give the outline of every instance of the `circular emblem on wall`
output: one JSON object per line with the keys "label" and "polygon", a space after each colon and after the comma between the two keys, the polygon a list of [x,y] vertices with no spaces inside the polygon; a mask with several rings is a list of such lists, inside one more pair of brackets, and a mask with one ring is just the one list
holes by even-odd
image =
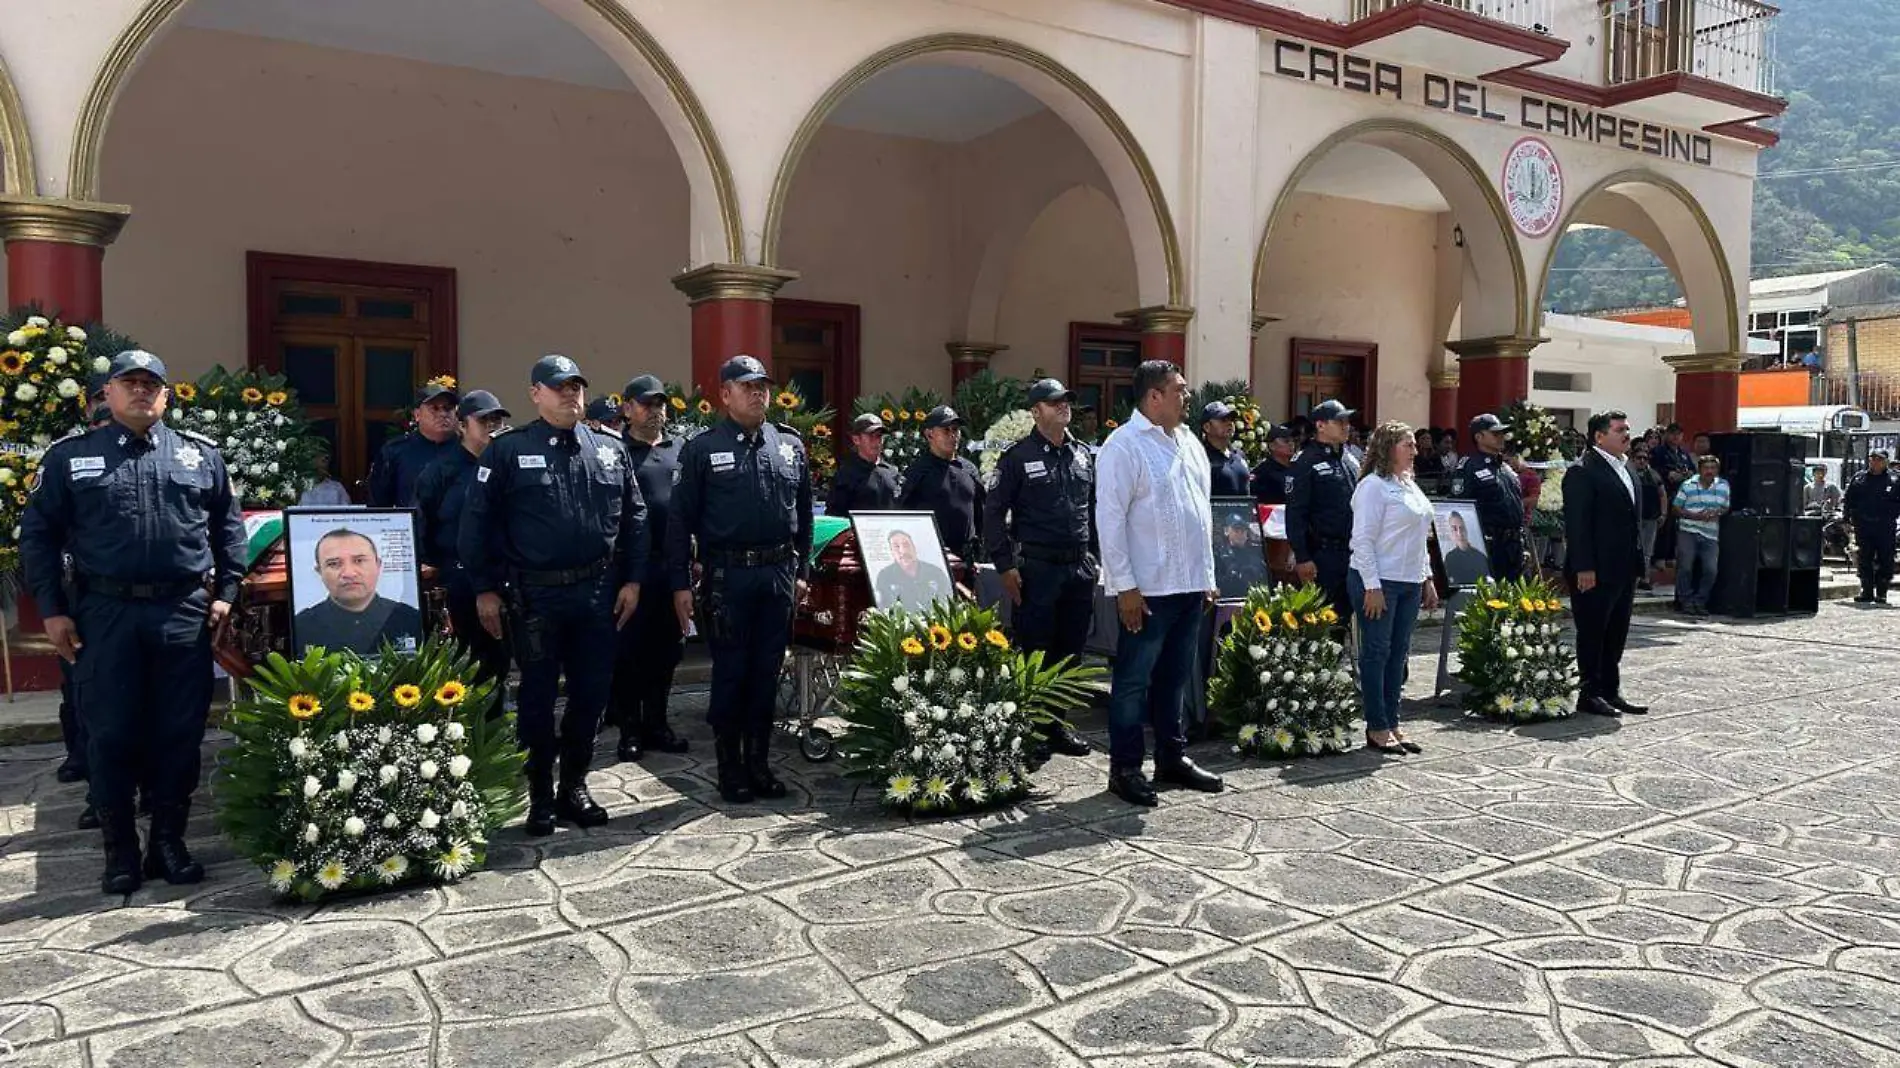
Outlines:
{"label": "circular emblem on wall", "polygon": [[1512,221],[1521,232],[1530,237],[1541,238],[1551,233],[1558,224],[1563,208],[1563,177],[1559,162],[1550,146],[1537,137],[1524,137],[1516,142],[1507,154],[1503,170],[1503,193]]}

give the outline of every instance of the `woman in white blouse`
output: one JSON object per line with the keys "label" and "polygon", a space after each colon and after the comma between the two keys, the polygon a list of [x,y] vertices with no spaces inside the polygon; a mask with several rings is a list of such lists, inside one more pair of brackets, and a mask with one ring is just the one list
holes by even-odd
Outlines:
{"label": "woman in white blouse", "polygon": [[1365,711],[1368,747],[1390,755],[1423,751],[1399,731],[1399,704],[1411,638],[1421,609],[1435,610],[1439,599],[1432,581],[1427,542],[1435,510],[1413,477],[1417,448],[1410,426],[1388,421],[1373,431],[1361,479],[1353,494],[1348,589],[1359,627],[1359,676]]}

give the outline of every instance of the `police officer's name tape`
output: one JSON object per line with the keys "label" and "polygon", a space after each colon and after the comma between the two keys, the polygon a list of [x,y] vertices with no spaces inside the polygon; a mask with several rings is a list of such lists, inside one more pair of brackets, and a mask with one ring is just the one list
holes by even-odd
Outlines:
{"label": "police officer's name tape", "polygon": [[40,455],[45,451],[45,447],[41,446],[14,442],[0,442],[0,453],[32,457]]}

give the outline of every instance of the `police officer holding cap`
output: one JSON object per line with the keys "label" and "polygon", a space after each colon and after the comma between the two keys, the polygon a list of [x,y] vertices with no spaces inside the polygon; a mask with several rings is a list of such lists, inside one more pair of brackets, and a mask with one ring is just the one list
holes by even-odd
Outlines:
{"label": "police officer holding cap", "polygon": [[385,445],[372,467],[368,482],[369,503],[376,507],[407,507],[414,504],[415,485],[423,470],[436,459],[451,452],[456,446],[456,413],[460,398],[453,378],[439,375],[420,388],[413,416],[415,428]]}
{"label": "police officer holding cap", "polygon": [[1351,500],[1358,474],[1343,451],[1351,432],[1350,418],[1355,412],[1336,400],[1326,400],[1311,411],[1314,439],[1299,455],[1287,480],[1285,524],[1299,582],[1319,584],[1342,619],[1350,618],[1352,609],[1347,590],[1352,523]]}
{"label": "police officer holding cap", "polygon": [[[1072,394],[1056,379],[1041,379],[1030,386],[1027,397],[1036,428],[1004,452],[998,462],[996,486],[985,495],[983,540],[1014,608],[1013,623],[1019,644],[1027,651],[1042,651],[1049,662],[1081,655],[1092,626],[1099,565],[1094,553],[1094,472],[1091,451],[1069,432]],[[1061,720],[1051,721],[1047,740],[1052,751],[1080,757],[1092,748]]]}
{"label": "police officer holding cap", "polygon": [[1502,456],[1510,427],[1492,413],[1476,416],[1468,426],[1477,451],[1462,460],[1450,478],[1449,491],[1452,498],[1473,500],[1477,506],[1492,578],[1513,582],[1522,576],[1524,556],[1523,539],[1524,513],[1521,486],[1517,475]]}
{"label": "police officer holding cap", "polygon": [[974,566],[980,538],[978,519],[983,507],[984,491],[978,468],[959,452],[964,421],[951,406],[941,405],[929,411],[922,423],[927,448],[918,455],[905,473],[898,503],[900,508],[932,511],[944,546],[970,566]]}
{"label": "police officer holding cap", "polygon": [[898,473],[893,466],[882,458],[883,443],[888,428],[877,414],[865,413],[855,417],[851,425],[852,453],[843,459],[826,502],[826,515],[836,517],[847,517],[854,511],[869,511],[889,509],[897,502],[900,492]]}
{"label": "police officer holding cap", "polygon": [[1887,449],[1874,449],[1869,452],[1867,470],[1858,474],[1844,496],[1844,511],[1854,526],[1861,588],[1855,599],[1855,603],[1887,604],[1895,570],[1896,522],[1900,520],[1900,482],[1892,468]]}
{"label": "police officer holding cap", "polygon": [[[460,446],[433,461],[417,480],[416,497],[421,533],[422,561],[436,568],[447,595],[448,612],[454,634],[476,659],[481,678],[504,687],[510,666],[507,642],[484,629],[476,605],[476,591],[459,552],[460,528],[470,488],[474,485],[480,456],[511,414],[492,392],[477,389],[461,397],[456,414],[461,427]],[[505,693],[498,693],[495,712],[503,710]]]}
{"label": "police officer holding cap", "polygon": [[1211,497],[1244,497],[1250,493],[1251,475],[1244,454],[1233,446],[1237,415],[1236,409],[1225,401],[1217,400],[1205,404],[1200,414],[1201,434],[1211,470]]}
{"label": "police officer holding cap", "polygon": [[[201,881],[204,868],[190,857],[183,840],[191,797],[200,779],[200,753],[212,691],[211,632],[225,621],[245,570],[243,521],[221,456],[212,440],[162,423],[168,396],[165,365],[151,353],[130,349],[111,360],[105,394],[113,422],[61,440],[48,450],[20,529],[27,584],[46,614],[46,633],[60,656],[71,663],[88,733],[88,767],[92,801],[102,822],[106,861],[101,890],[109,894],[131,894],[145,876],[177,884]],[[133,790],[143,784],[152,802],[152,823],[141,869]],[[71,554],[77,598],[69,598],[63,580],[62,553]]]}
{"label": "police officer holding cap", "polygon": [[[772,773],[769,762],[777,686],[790,636],[793,611],[807,573],[813,537],[812,491],[807,450],[795,431],[765,421],[771,381],[762,363],[747,354],[729,359],[720,369],[720,395],[727,417],[683,446],[665,544],[674,602],[682,630],[696,617],[714,660],[708,718],[714,731],[719,792],[731,804],[785,796],[786,788]],[[696,540],[703,572],[697,609],[691,587],[692,548]]]}
{"label": "police officer holding cap", "polygon": [[[478,619],[491,637],[503,637],[503,587],[510,590],[509,622],[522,675],[517,699],[520,736],[527,749],[530,804],[525,830],[534,837],[552,834],[557,817],[587,828],[606,823],[609,814],[593,800],[586,784],[601,715],[608,698],[617,628],[624,627],[637,609],[649,551],[646,508],[621,441],[583,424],[587,380],[571,358],[548,354],[532,365],[530,397],[539,417],[528,425],[497,434],[479,459],[459,530],[459,554],[475,591]],[[553,710],[563,675],[567,702],[558,733]],[[554,778],[558,754],[560,781],[557,796]]]}
{"label": "police officer holding cap", "polygon": [[689,744],[677,736],[668,723],[668,703],[676,670],[683,656],[684,632],[671,600],[664,541],[670,521],[672,495],[679,470],[680,444],[665,433],[669,400],[664,383],[654,375],[641,375],[628,382],[623,394],[624,440],[648,513],[650,553],[643,589],[647,591],[628,626],[621,631],[614,670],[610,708],[621,733],[616,755],[623,761],[637,761],[648,751],[684,753]]}

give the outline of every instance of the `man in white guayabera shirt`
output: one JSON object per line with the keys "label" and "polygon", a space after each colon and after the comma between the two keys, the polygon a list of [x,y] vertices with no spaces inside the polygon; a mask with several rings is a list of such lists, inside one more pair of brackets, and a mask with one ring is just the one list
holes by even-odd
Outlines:
{"label": "man in white guayabera shirt", "polygon": [[1194,669],[1203,616],[1215,592],[1209,465],[1202,445],[1183,427],[1189,390],[1180,369],[1165,360],[1140,363],[1133,380],[1136,412],[1109,436],[1097,455],[1096,520],[1106,590],[1117,598],[1120,629],[1109,708],[1110,758],[1109,791],[1134,805],[1157,805],[1156,791],[1142,771],[1145,752],[1143,720],[1153,724],[1157,781],[1218,793],[1224,782],[1187,759],[1183,703]]}

